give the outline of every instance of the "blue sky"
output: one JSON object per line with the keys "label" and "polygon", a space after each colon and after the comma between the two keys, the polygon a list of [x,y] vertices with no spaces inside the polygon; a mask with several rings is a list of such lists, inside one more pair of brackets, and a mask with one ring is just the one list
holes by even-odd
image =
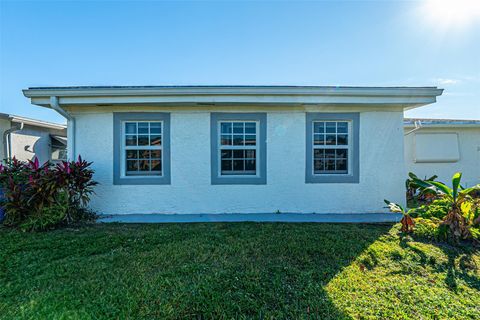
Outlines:
{"label": "blue sky", "polygon": [[196,2],[126,1],[0,1],[0,111],[46,120],[64,122],[63,118],[52,111],[31,105],[20,90],[32,86],[105,85],[346,85],[371,86],[438,86],[446,89],[437,104],[408,112],[407,116],[438,118],[480,119],[480,6],[472,4],[453,18],[448,15],[458,9],[458,0],[448,2],[440,12],[424,1],[354,1],[279,2],[251,1]]}

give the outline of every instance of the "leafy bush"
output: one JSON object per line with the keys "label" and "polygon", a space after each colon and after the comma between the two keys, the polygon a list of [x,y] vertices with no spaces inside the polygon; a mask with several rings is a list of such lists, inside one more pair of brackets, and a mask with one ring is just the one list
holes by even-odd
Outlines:
{"label": "leafy bush", "polygon": [[414,173],[409,173],[410,178],[406,184],[411,190],[411,194],[429,195],[429,201],[425,201],[425,205],[406,211],[399,205],[385,200],[392,212],[398,212],[403,214],[402,222],[402,232],[413,232],[415,235],[437,240],[446,240],[454,242],[461,240],[470,240],[477,241],[480,237],[480,199],[474,197],[480,190],[480,184],[469,188],[465,188],[460,184],[462,175],[461,173],[455,173],[452,178],[452,183],[450,187],[441,182],[434,181],[435,176],[425,180],[421,180]]}
{"label": "leafy bush", "polygon": [[440,222],[443,222],[439,219],[434,217],[428,218],[430,219],[424,218],[418,218],[414,219],[415,221],[415,227],[413,231],[413,234],[420,237],[436,241],[447,241],[447,227]]}
{"label": "leafy bush", "polygon": [[470,226],[476,225],[480,223],[480,199],[471,199],[471,201],[466,202],[462,203],[460,207],[462,214],[463,218],[464,218],[467,225]]}
{"label": "leafy bush", "polygon": [[4,224],[8,226],[18,226],[25,230],[46,230],[64,224],[68,224],[88,219],[91,220],[92,215],[86,208],[93,192],[93,188],[97,183],[92,180],[93,172],[90,168],[91,163],[82,160],[80,156],[77,161],[65,162],[55,165],[48,162],[40,166],[38,160],[24,162],[13,159],[7,162],[5,166],[0,164],[0,186],[5,192],[5,217]]}
{"label": "leafy bush", "polygon": [[90,221],[94,221],[98,218],[96,212],[86,207],[82,207],[75,210],[71,211],[71,215],[69,217],[73,222],[80,221],[86,222]]}
{"label": "leafy bush", "polygon": [[[430,190],[421,188],[421,186],[415,181],[420,179],[414,173],[410,172],[409,177],[405,182],[407,203],[408,203],[410,207],[416,207],[420,204],[427,204],[434,200],[435,196]],[[438,177],[437,175],[433,175],[433,176],[423,179],[423,181],[435,181]]]}
{"label": "leafy bush", "polygon": [[480,241],[480,226],[475,226],[471,228],[470,231],[472,235],[472,236],[475,240]]}
{"label": "leafy bush", "polygon": [[445,199],[436,199],[429,204],[423,205],[419,207],[414,209],[411,214],[414,218],[420,217],[421,218],[428,219],[432,218],[443,219],[447,215],[450,208],[451,208],[451,204],[449,200]]}
{"label": "leafy bush", "polygon": [[50,229],[53,229],[59,225],[61,225],[65,220],[68,209],[66,202],[65,204],[54,204],[50,206],[46,206],[28,216],[19,226],[21,230],[26,231],[46,231]]}
{"label": "leafy bush", "polygon": [[94,172],[89,167],[91,163],[85,161],[79,156],[78,161],[74,162],[63,162],[57,165],[55,171],[58,176],[58,181],[60,185],[64,185],[68,198],[68,209],[66,217],[69,223],[81,220],[91,220],[94,214],[86,208],[90,200],[90,196],[93,192],[93,187],[98,183],[92,180],[93,174]]}
{"label": "leafy bush", "polygon": [[[433,201],[430,205],[425,205],[413,210],[411,214],[415,222],[415,227],[413,231],[414,235],[436,241],[448,241],[448,229],[446,224],[442,223],[442,221],[447,215],[452,205],[446,199],[438,199]],[[472,239],[480,241],[480,226],[475,221],[480,216],[480,199],[476,199],[469,202],[462,203],[461,208],[462,215],[469,231]]]}
{"label": "leafy bush", "polygon": [[480,184],[469,188],[462,187],[460,183],[461,181],[462,173],[458,172],[453,175],[452,180],[452,188],[443,183],[435,181],[427,181],[421,180],[412,175],[411,177],[414,182],[419,186],[420,190],[427,190],[435,195],[436,198],[440,198],[446,200],[450,206],[446,215],[442,220],[442,224],[447,225],[449,229],[448,233],[449,237],[456,242],[461,239],[471,239],[472,237],[470,230],[473,225],[477,223],[478,219],[478,207],[476,207],[475,199],[470,195],[480,190]]}

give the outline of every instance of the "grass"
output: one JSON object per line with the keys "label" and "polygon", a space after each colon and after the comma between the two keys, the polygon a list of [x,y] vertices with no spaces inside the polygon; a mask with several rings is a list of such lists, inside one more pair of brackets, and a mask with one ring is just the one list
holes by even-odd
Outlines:
{"label": "grass", "polygon": [[151,225],[99,224],[78,228],[31,234],[0,228],[0,319],[97,319],[102,318],[133,319],[205,318],[276,318],[343,319],[357,318],[410,319],[480,319],[480,253],[465,249],[419,242],[398,236],[398,227],[374,225],[296,224],[217,223],[213,224],[175,224]]}

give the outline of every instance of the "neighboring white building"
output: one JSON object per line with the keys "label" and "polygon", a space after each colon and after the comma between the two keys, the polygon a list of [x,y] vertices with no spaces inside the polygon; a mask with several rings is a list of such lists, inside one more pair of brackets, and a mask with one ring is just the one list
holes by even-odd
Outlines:
{"label": "neighboring white building", "polygon": [[41,164],[49,160],[56,161],[66,159],[66,146],[67,142],[66,133],[66,125],[59,124],[42,121],[18,116],[0,113],[0,131],[1,139],[0,148],[0,161],[5,159],[14,157],[23,161],[31,160],[36,156]]}
{"label": "neighboring white building", "polygon": [[383,199],[405,203],[405,176],[403,111],[433,103],[443,90],[433,87],[311,87],[274,86],[164,86],[160,87],[54,87],[25,89],[24,93],[34,104],[56,110],[68,119],[69,158],[79,155],[93,162],[95,178],[99,183],[91,203],[94,210],[106,214],[149,213],[257,213],[285,212],[306,213],[356,213],[385,212]]}
{"label": "neighboring white building", "polygon": [[469,187],[480,183],[480,120],[411,119],[405,119],[405,160],[407,171],[413,172],[422,178],[438,175],[438,180],[450,184],[451,178],[455,172],[462,172],[462,185]]}

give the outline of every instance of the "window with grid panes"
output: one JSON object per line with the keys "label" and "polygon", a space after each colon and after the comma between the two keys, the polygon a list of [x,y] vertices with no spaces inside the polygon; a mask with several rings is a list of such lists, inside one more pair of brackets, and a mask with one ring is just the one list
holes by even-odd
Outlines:
{"label": "window with grid panes", "polygon": [[312,133],[313,135],[312,143],[313,141],[313,168],[314,174],[349,174],[350,145],[349,141],[350,131],[350,121],[315,121],[312,123],[313,127]]}
{"label": "window with grid panes", "polygon": [[126,176],[157,175],[162,176],[162,121],[128,121],[124,123],[124,148],[125,170],[124,172]]}
{"label": "window with grid panes", "polygon": [[253,121],[221,121],[219,128],[219,140],[220,171],[220,175],[256,175],[258,170],[257,165],[258,145],[257,141],[258,127],[258,123]]}

